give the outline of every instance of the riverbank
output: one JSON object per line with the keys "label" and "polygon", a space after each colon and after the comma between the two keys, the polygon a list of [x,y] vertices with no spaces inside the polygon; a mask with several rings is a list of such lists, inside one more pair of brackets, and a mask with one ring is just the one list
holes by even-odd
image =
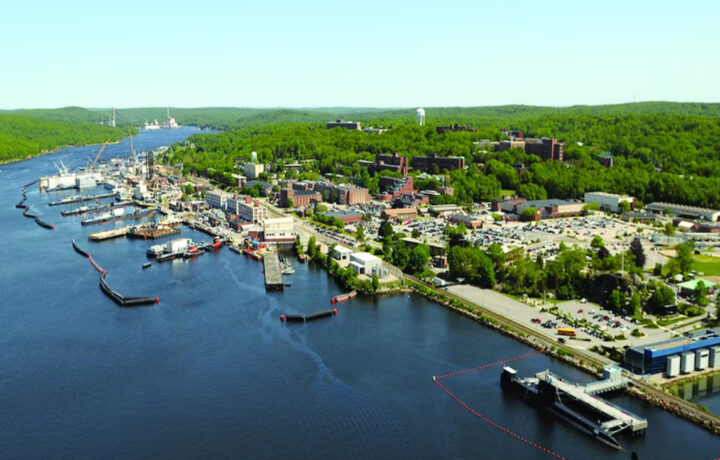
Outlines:
{"label": "riverbank", "polygon": [[[36,154],[31,154],[23,158],[14,159],[8,160],[4,160],[0,161],[0,165],[4,165],[16,163],[29,160],[35,158],[37,158],[55,153],[63,149],[68,148],[85,147],[97,145],[102,145],[102,141],[97,143],[93,142],[91,143],[83,144],[63,145],[51,150],[43,151]],[[110,145],[119,144],[124,138],[114,141],[107,143]]]}
{"label": "riverbank", "polygon": [[[606,364],[618,364],[609,360],[605,361],[588,355],[580,350],[571,350],[555,344],[555,340],[506,318],[496,315],[489,311],[453,296],[415,279],[405,283],[419,294],[443,306],[499,332],[571,365],[595,377],[602,377],[602,367]],[[645,402],[691,422],[707,430],[716,435],[720,435],[720,416],[707,412],[690,402],[669,393],[637,378],[631,378],[631,382],[627,389],[627,393]]]}

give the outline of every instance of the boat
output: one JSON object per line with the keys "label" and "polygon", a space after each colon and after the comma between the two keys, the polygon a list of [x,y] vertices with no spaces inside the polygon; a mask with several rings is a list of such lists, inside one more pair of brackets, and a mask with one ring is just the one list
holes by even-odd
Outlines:
{"label": "boat", "polygon": [[292,275],[296,272],[295,271],[290,261],[286,259],[286,260],[283,261],[282,266],[282,274],[285,275]]}
{"label": "boat", "polygon": [[138,219],[149,215],[155,212],[157,210],[153,209],[141,210],[131,214],[125,214],[123,209],[115,209],[113,212],[105,213],[94,218],[81,221],[82,226],[97,224],[135,219]]}
{"label": "boat", "polygon": [[146,262],[142,264],[142,268],[145,269],[150,268],[152,264],[151,262]]}
{"label": "boat", "polygon": [[92,206],[88,205],[73,209],[69,210],[65,210],[61,212],[61,216],[67,216],[83,214],[87,214],[96,213],[104,211],[111,209],[122,208],[130,206],[133,204],[131,201],[121,201],[119,202],[114,202],[107,204],[103,204]]}
{"label": "boat", "polygon": [[183,257],[188,248],[196,245],[188,238],[178,238],[163,244],[151,246],[147,251],[148,256],[155,257],[158,262],[162,262],[181,257]]}
{"label": "boat", "polygon": [[62,199],[61,200],[48,203],[50,207],[51,206],[56,206],[76,203],[86,201],[98,200],[106,198],[110,198],[115,195],[111,193],[104,193],[106,194],[92,195],[76,195]]}

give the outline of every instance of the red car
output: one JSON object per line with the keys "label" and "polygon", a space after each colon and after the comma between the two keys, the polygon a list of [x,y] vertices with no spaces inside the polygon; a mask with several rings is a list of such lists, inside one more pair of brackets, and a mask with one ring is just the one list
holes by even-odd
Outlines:
{"label": "red car", "polygon": [[541,319],[539,318],[534,318],[531,321],[532,323],[536,323],[537,324],[541,323]]}

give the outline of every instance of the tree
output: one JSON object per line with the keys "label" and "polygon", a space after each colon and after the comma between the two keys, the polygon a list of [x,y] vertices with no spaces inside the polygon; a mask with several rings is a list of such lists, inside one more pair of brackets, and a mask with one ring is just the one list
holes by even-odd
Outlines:
{"label": "tree", "polygon": [[377,292],[379,288],[379,279],[377,275],[375,274],[373,274],[372,279],[372,288],[374,292]]}
{"label": "tree", "polygon": [[603,238],[599,235],[595,235],[592,240],[591,243],[591,247],[596,249],[605,247],[605,244]]}
{"label": "tree", "polygon": [[681,273],[685,274],[689,272],[692,266],[693,262],[693,252],[694,248],[691,243],[683,243],[676,246],[676,259],[679,265]]}
{"label": "tree", "polygon": [[641,317],[642,305],[642,301],[638,293],[634,292],[630,300],[630,307],[632,311],[632,317],[638,319],[642,318]]}
{"label": "tree", "polygon": [[701,279],[697,284],[694,293],[694,297],[695,303],[702,306],[706,306],[709,302],[707,298],[707,294],[708,290],[704,282]]}
{"label": "tree", "polygon": [[667,222],[663,228],[663,232],[668,238],[673,236],[676,230],[672,223],[671,222]]}
{"label": "tree", "polygon": [[642,243],[639,238],[636,237],[630,244],[630,250],[634,256],[636,266],[642,269],[644,266],[646,261],[646,257]]}
{"label": "tree", "polygon": [[307,253],[309,257],[313,258],[316,254],[316,240],[315,236],[311,236],[308,241],[306,253]]}
{"label": "tree", "polygon": [[657,311],[662,308],[666,305],[671,305],[675,303],[675,295],[672,289],[665,285],[661,285],[655,289],[650,298],[648,304],[652,311]]}
{"label": "tree", "polygon": [[410,253],[407,268],[409,272],[414,274],[422,272],[425,268],[430,255],[429,247],[424,244],[418,244]]}
{"label": "tree", "polygon": [[537,209],[533,207],[529,206],[527,207],[526,207],[521,211],[521,215],[522,219],[527,221],[530,220],[534,220],[537,214]]}
{"label": "tree", "polygon": [[294,203],[292,199],[288,197],[287,200],[286,207],[290,209],[294,208]]}
{"label": "tree", "polygon": [[611,293],[608,300],[608,307],[613,311],[617,313],[621,311],[624,301],[624,294],[618,289],[614,289]]}
{"label": "tree", "polygon": [[355,235],[357,240],[361,242],[364,242],[366,238],[365,236],[364,229],[362,225],[359,225],[357,228],[356,234]]}
{"label": "tree", "polygon": [[421,236],[421,232],[419,230],[415,229],[413,229],[411,233],[411,237],[416,239],[420,237]]}
{"label": "tree", "polygon": [[631,209],[631,205],[628,201],[624,200],[621,200],[618,205],[621,212],[626,213],[630,211]]}
{"label": "tree", "polygon": [[388,237],[393,235],[394,231],[392,225],[389,221],[386,221],[382,223],[378,232],[379,236],[384,237]]}

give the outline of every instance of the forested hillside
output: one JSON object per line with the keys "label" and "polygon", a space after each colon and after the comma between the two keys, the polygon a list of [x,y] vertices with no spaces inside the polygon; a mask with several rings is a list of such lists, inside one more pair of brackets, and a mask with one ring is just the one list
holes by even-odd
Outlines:
{"label": "forested hillside", "polygon": [[90,124],[53,121],[16,115],[0,114],[0,162],[22,159],[56,149],[63,146],[101,143],[108,139],[115,141],[120,140],[123,136],[123,130],[119,128],[113,128]]}
{"label": "forested hillside", "polygon": [[[650,113],[632,113],[600,114],[556,111],[541,113],[526,110],[520,106],[501,115],[484,116],[472,115],[462,118],[463,109],[443,109],[445,114],[457,113],[458,119],[428,110],[429,126],[421,127],[404,118],[375,118],[376,122],[393,128],[380,135],[336,129],[326,130],[323,123],[262,124],[251,128],[227,131],[216,135],[200,135],[190,138],[197,148],[178,151],[175,158],[189,168],[218,178],[228,178],[237,159],[248,159],[251,151],[257,151],[262,162],[314,160],[305,166],[323,173],[342,173],[364,183],[368,180],[356,163],[358,159],[372,159],[375,154],[397,152],[410,157],[435,153],[441,156],[464,156],[471,167],[465,171],[453,171],[448,174],[456,190],[455,200],[462,202],[485,200],[497,197],[501,188],[516,190],[528,198],[583,198],[584,192],[597,190],[631,194],[645,202],[661,200],[703,206],[720,207],[720,116],[651,113],[663,104],[643,107]],[[513,150],[497,154],[480,148],[474,143],[484,138],[499,139],[501,128],[522,129],[527,136],[554,137],[565,143],[565,163],[544,162],[537,157]],[[478,132],[448,132],[438,135],[434,125],[455,121],[477,128]],[[607,149],[616,156],[614,168],[604,168],[596,157]],[[704,108],[679,104],[676,109],[715,112],[717,105],[708,105]],[[513,167],[517,163],[525,164],[526,170],[520,173]],[[469,114],[481,109],[467,109]],[[366,113],[374,118],[378,113]]]}

